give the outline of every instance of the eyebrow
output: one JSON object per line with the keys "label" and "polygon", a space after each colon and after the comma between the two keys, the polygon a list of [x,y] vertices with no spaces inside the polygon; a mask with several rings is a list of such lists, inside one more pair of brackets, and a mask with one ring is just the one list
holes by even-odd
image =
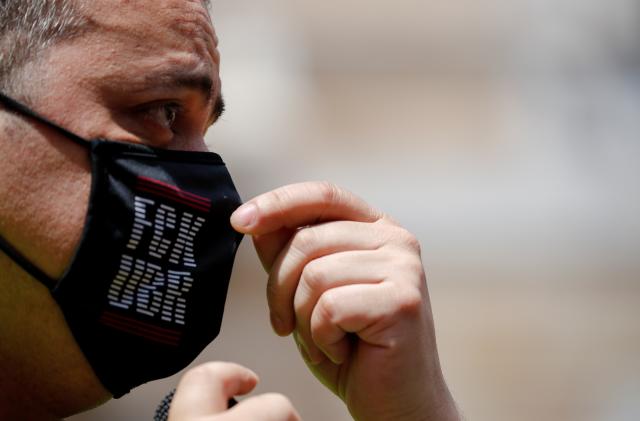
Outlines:
{"label": "eyebrow", "polygon": [[[214,83],[212,78],[208,73],[195,72],[191,73],[180,70],[171,70],[152,74],[147,74],[144,79],[144,85],[154,87],[165,87],[169,89],[184,88],[199,92],[208,105],[214,93]],[[215,99],[209,117],[209,121],[213,123],[224,113],[225,108],[225,104],[221,91],[217,90]]]}

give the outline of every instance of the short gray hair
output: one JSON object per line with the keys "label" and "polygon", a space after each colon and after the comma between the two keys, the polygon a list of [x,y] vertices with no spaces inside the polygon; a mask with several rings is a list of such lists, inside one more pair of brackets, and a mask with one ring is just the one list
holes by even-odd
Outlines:
{"label": "short gray hair", "polygon": [[74,0],[0,0],[0,89],[6,92],[17,90],[18,76],[24,65],[36,58],[48,47],[62,40],[71,38],[83,32],[87,25],[88,21],[80,11],[78,6]]}
{"label": "short gray hair", "polygon": [[[82,34],[89,28],[90,22],[81,11],[81,7],[77,0],[0,0],[0,91],[11,94],[18,94],[22,90],[20,74],[26,64],[39,57],[44,50],[62,40],[67,40]],[[210,9],[210,0],[200,0],[206,8]]]}

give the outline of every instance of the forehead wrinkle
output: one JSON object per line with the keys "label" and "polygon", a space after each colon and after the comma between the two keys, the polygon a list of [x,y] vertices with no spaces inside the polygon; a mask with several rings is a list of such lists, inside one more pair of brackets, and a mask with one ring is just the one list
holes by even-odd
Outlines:
{"label": "forehead wrinkle", "polygon": [[207,52],[216,64],[219,62],[219,54],[217,53],[218,39],[213,26],[208,10],[202,6],[201,0],[196,0],[175,2],[171,5],[167,6],[165,14],[170,22],[169,27],[181,37],[194,43],[199,53]]}
{"label": "forehead wrinkle", "polygon": [[[215,64],[219,64],[219,55],[217,49],[218,39],[212,24],[208,10],[203,6],[201,0],[157,0],[153,3],[153,7],[143,2],[131,2],[127,0],[107,0],[102,3],[102,7],[97,7],[89,18],[104,33],[117,39],[128,40],[135,40],[139,50],[147,53],[164,47],[158,43],[175,50],[186,51],[194,51],[201,57],[209,56]],[[113,12],[118,9],[118,13]]]}
{"label": "forehead wrinkle", "polygon": [[164,69],[159,72],[146,73],[143,78],[143,85],[139,88],[146,89],[162,89],[185,88],[195,90],[201,93],[206,102],[211,100],[215,86],[214,80],[210,74],[206,72],[194,71],[186,71],[180,68],[173,68],[171,69]]}
{"label": "forehead wrinkle", "polygon": [[[217,72],[219,61],[219,54],[215,46],[215,34],[208,13],[198,2],[178,2],[183,7],[177,7],[178,3],[170,1],[161,2],[172,6],[151,15],[157,17],[155,25],[149,19],[144,19],[144,13],[139,4],[130,4],[125,19],[114,19],[113,14],[105,13],[95,18],[98,29],[93,35],[97,37],[94,45],[102,47],[92,57],[105,59],[108,66],[104,66],[106,77],[115,79],[125,77],[134,90],[141,90],[164,83],[197,89],[205,94],[205,98],[210,99],[219,88],[219,79]],[[208,73],[208,79],[201,74],[197,78],[194,73]],[[124,62],[128,63],[123,66],[118,64]],[[158,69],[164,69],[154,73]]]}

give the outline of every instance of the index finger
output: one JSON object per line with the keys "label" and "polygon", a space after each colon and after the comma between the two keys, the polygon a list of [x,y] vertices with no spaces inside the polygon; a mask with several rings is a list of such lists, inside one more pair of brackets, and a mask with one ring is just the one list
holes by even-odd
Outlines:
{"label": "index finger", "polygon": [[322,222],[337,220],[348,220],[360,222],[374,222],[382,218],[383,214],[374,209],[361,199],[349,192],[327,182],[308,182],[285,186],[256,197],[243,205],[235,211],[231,217],[231,225],[239,232],[251,235],[265,235],[286,228],[293,229]]}
{"label": "index finger", "polygon": [[189,420],[208,416],[227,410],[229,399],[235,395],[249,393],[255,386],[258,380],[256,375],[251,370],[234,363],[213,362],[194,367],[183,376],[177,389],[170,408],[169,420]]}

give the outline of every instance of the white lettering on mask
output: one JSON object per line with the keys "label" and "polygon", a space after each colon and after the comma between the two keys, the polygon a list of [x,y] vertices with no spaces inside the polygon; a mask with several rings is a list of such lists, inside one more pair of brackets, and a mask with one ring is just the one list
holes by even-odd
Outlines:
{"label": "white lettering on mask", "polygon": [[[206,219],[185,211],[178,211],[174,207],[145,198],[134,196],[135,215],[132,230],[126,248],[130,251],[124,253],[121,257],[119,269],[109,288],[108,297],[110,306],[128,310],[132,308],[138,313],[153,317],[158,317],[164,321],[181,325],[185,325],[186,297],[194,283],[192,272],[197,266],[194,254],[194,245],[197,236]],[[141,250],[140,245],[145,237],[150,237],[148,245]],[[172,269],[167,269],[170,264]]]}

